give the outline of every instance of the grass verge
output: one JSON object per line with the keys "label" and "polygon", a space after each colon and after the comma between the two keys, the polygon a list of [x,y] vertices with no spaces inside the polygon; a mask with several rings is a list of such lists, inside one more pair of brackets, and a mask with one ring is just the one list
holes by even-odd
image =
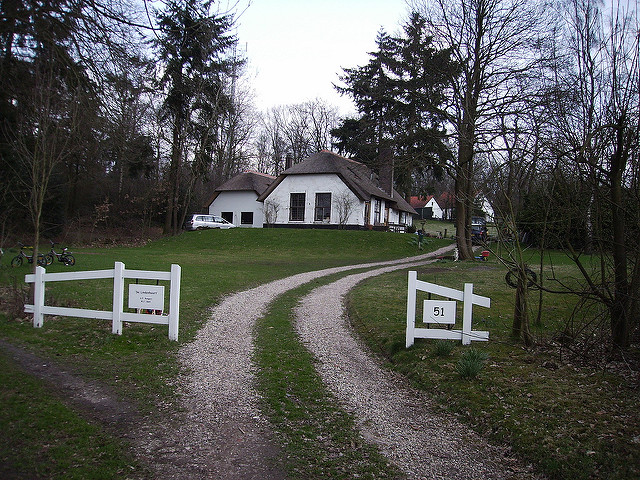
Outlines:
{"label": "grass verge", "polygon": [[[337,405],[337,401],[327,390],[314,368],[314,357],[302,346],[293,324],[292,311],[298,299],[321,283],[317,281],[288,293],[273,303],[266,316],[257,322],[255,329],[256,346],[255,359],[259,369],[257,378],[264,409],[281,441],[285,456],[285,466],[291,479],[355,478],[370,479],[388,479],[403,478],[397,469],[378,452],[377,448],[367,443],[358,432],[351,416]],[[332,278],[324,278],[322,283],[330,282]]]}
{"label": "grass verge", "polygon": [[[153,411],[160,415],[164,409],[177,406],[175,380],[180,370],[175,354],[180,344],[190,341],[208,316],[208,309],[226,294],[297,273],[342,265],[398,258],[420,254],[407,240],[407,236],[378,232],[270,229],[239,229],[189,232],[173,238],[165,238],[139,248],[71,248],[76,258],[75,270],[112,269],[115,261],[123,261],[128,269],[169,271],[172,262],[182,266],[180,342],[169,342],[166,327],[125,323],[122,336],[112,336],[110,323],[105,321],[46,316],[43,328],[33,329],[30,317],[20,313],[25,295],[24,275],[29,272],[27,266],[13,269],[9,265],[14,252],[7,250],[0,266],[0,303],[5,313],[0,312],[0,337],[43,356],[55,358],[86,376],[110,386],[123,399],[133,402],[142,415]],[[17,417],[12,415],[16,407],[8,383],[1,386],[0,408],[6,412],[5,428],[12,436],[27,439],[22,443],[0,443],[0,458],[21,458],[25,461],[22,478],[37,478],[41,476],[37,456],[41,446],[31,435],[31,417],[38,414],[32,410],[25,410]],[[47,287],[46,303],[73,307],[109,310],[112,294],[110,281],[93,280],[87,281],[50,283]],[[103,461],[107,472],[112,472],[109,458],[98,451],[76,449],[70,444],[62,441],[60,457],[77,458],[77,463],[95,464],[97,471]],[[62,439],[73,437],[75,428],[67,420],[60,424],[52,414],[48,419],[53,437]],[[25,374],[9,364],[6,373],[18,379]],[[117,443],[117,439],[103,431],[105,446]],[[66,271],[70,269],[56,262],[47,271]],[[96,428],[85,422],[85,428]]]}
{"label": "grass verge", "polygon": [[[456,346],[451,354],[443,354],[437,341],[419,339],[411,349],[404,349],[407,280],[405,273],[392,273],[366,280],[348,295],[349,315],[354,328],[371,349],[382,357],[389,367],[409,377],[415,386],[433,394],[443,410],[450,412],[495,441],[511,445],[520,457],[534,464],[551,479],[640,479],[640,416],[636,413],[640,395],[636,373],[628,376],[619,373],[630,370],[623,365],[611,363],[605,368],[595,369],[566,356],[553,341],[554,335],[561,331],[576,300],[561,296],[544,297],[542,324],[531,326],[539,348],[526,350],[511,338],[511,320],[513,313],[513,292],[504,283],[504,269],[492,262],[460,263],[448,262],[417,270],[419,279],[458,289],[466,282],[473,283],[475,293],[492,298],[491,309],[474,308],[474,329],[490,331],[489,342],[475,342],[473,347]],[[470,378],[460,375],[458,369],[471,347],[487,359],[483,368]],[[532,315],[537,309],[536,292],[531,297]],[[380,298],[384,298],[385,309],[380,308]],[[563,271],[560,265],[555,271],[558,275]]]}
{"label": "grass verge", "polygon": [[8,478],[83,479],[142,478],[147,475],[131,455],[127,444],[102,431],[100,427],[88,422],[76,414],[48,392],[41,382],[23,372],[5,356],[0,353],[0,402],[2,406],[0,413],[0,477]]}

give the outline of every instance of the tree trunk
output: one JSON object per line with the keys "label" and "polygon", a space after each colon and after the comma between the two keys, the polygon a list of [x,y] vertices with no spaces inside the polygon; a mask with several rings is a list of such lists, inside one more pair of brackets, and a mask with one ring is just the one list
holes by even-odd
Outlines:
{"label": "tree trunk", "polygon": [[611,170],[610,174],[611,182],[610,196],[612,212],[613,253],[614,285],[613,301],[610,307],[611,334],[614,345],[618,348],[627,348],[630,344],[630,320],[627,315],[629,314],[629,284],[628,279],[627,256],[625,245],[625,223],[622,193],[623,173],[626,165],[625,142],[625,117],[623,114],[616,132],[616,149],[611,159]]}
{"label": "tree trunk", "polygon": [[533,340],[529,326],[530,325],[528,308],[527,287],[528,280],[524,268],[520,267],[518,270],[518,278],[515,298],[514,315],[512,329],[512,335],[514,338],[521,339],[527,347],[531,346],[533,344]]}
{"label": "tree trunk", "polygon": [[456,229],[456,241],[460,260],[468,260],[473,259],[473,253],[471,241],[471,231],[470,227],[473,204],[473,148],[470,141],[461,139],[458,154],[458,166],[456,171],[455,186],[455,197],[456,217],[455,221]]}
{"label": "tree trunk", "polygon": [[182,121],[177,117],[172,134],[172,142],[171,163],[169,169],[168,183],[167,208],[165,216],[164,233],[175,235],[177,232],[177,214],[179,199],[179,194],[180,172],[182,155],[181,140]]}

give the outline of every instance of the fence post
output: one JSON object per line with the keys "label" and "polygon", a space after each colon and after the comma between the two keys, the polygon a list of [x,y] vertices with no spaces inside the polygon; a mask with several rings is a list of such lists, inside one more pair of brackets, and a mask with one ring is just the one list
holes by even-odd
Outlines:
{"label": "fence post", "polygon": [[464,283],[463,304],[463,314],[462,337],[462,345],[469,345],[471,342],[472,320],[473,298],[473,284],[469,283]]}
{"label": "fence post", "polygon": [[415,323],[416,305],[416,293],[417,275],[417,271],[408,271],[408,284],[407,307],[407,317],[406,340],[406,348],[408,348],[414,344]]}
{"label": "fence post", "polygon": [[44,305],[45,293],[45,284],[44,280],[45,268],[40,266],[36,266],[34,282],[34,312],[33,323],[34,327],[39,328],[43,326],[43,316],[42,309]]}
{"label": "fence post", "polygon": [[170,285],[169,319],[169,331],[168,335],[170,340],[178,341],[179,312],[180,294],[181,272],[181,267],[176,264],[171,264]]}
{"label": "fence post", "polygon": [[122,335],[122,316],[124,300],[124,273],[125,265],[121,262],[115,262],[114,269],[113,300],[112,334]]}

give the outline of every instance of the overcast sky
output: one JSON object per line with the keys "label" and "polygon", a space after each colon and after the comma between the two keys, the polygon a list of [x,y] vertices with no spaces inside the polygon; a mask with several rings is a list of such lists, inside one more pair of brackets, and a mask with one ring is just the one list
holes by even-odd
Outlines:
{"label": "overcast sky", "polygon": [[347,97],[341,97],[331,85],[339,82],[338,75],[342,73],[342,68],[361,66],[368,62],[368,53],[375,50],[375,37],[382,26],[389,34],[398,31],[406,12],[405,0],[251,0],[250,5],[238,19],[238,35],[240,51],[245,50],[249,65],[249,78],[256,96],[256,104],[259,109],[298,103],[323,97],[329,104],[339,107],[342,114],[355,110]]}

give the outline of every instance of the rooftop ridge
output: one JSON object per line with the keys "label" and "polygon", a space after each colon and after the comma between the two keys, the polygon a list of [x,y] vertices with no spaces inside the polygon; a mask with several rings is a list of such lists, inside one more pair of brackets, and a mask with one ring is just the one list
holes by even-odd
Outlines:
{"label": "rooftop ridge", "polygon": [[324,149],[319,152],[321,153],[327,153],[341,159],[360,165],[365,165],[365,164],[361,162],[351,158],[345,157],[341,155],[326,149]]}
{"label": "rooftop ridge", "polygon": [[255,175],[258,175],[263,176],[269,178],[275,179],[276,177],[272,175],[266,173],[260,172],[253,170],[246,170],[241,173],[257,174]]}

